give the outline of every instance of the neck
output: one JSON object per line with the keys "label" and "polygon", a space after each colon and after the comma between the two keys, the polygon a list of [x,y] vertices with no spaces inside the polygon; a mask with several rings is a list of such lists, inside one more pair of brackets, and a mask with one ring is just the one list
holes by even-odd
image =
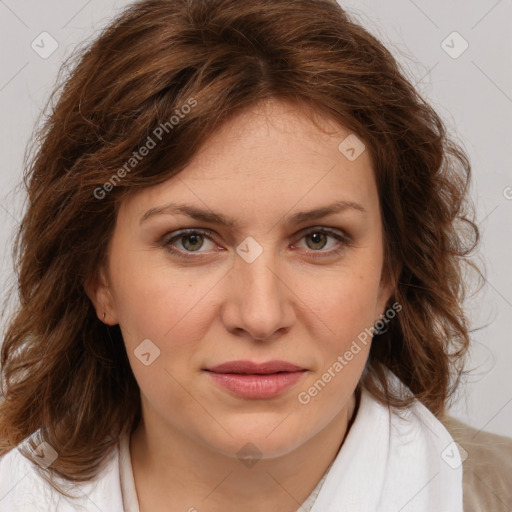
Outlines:
{"label": "neck", "polygon": [[215,512],[238,506],[246,512],[260,511],[265,508],[287,512],[295,512],[311,493],[336,457],[357,413],[358,397],[353,394],[345,408],[320,431],[296,449],[277,457],[256,459],[242,463],[238,458],[221,453],[182,432],[177,431],[168,425],[143,418],[131,436],[130,450],[134,477],[141,512],[164,510],[168,511]]}

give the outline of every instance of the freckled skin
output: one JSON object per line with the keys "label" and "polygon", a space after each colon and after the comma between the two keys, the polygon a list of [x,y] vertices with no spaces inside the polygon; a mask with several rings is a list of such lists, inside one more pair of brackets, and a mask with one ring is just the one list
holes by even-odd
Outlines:
{"label": "freckled skin", "polygon": [[[384,311],[392,290],[381,279],[383,261],[382,230],[377,188],[368,151],[350,162],[337,147],[351,132],[330,122],[330,134],[321,133],[296,106],[271,101],[236,116],[216,131],[185,170],[165,183],[138,191],[122,204],[109,250],[108,269],[99,269],[97,281],[87,290],[101,319],[106,310],[108,323],[120,326],[132,368],[141,390],[143,420],[131,438],[131,456],[141,511],[186,510],[194,505],[200,512],[232,509],[236,505],[247,511],[274,510],[294,512],[315,486],[338,451],[355,406],[354,391],[369,353],[370,343],[306,406],[298,402],[298,394],[313,385],[364,329],[370,327]],[[238,359],[258,361],[285,360],[308,370],[296,386],[271,400],[250,400],[232,396],[215,384],[203,368]],[[165,215],[152,217],[139,226],[139,219],[148,209],[169,203],[185,203],[219,212],[240,222],[238,231],[181,216]],[[212,241],[205,238],[192,245],[200,246],[201,260],[193,260],[179,240],[173,244],[185,257],[174,256],[159,243],[167,235],[189,228],[208,229],[215,233]],[[342,200],[363,204],[366,214],[350,210],[296,226],[284,224],[283,217]],[[323,250],[316,238],[302,234],[309,227],[323,227],[350,235],[353,242],[336,254],[315,258],[314,254],[327,253],[340,242],[328,236]],[[143,365],[133,352],[144,339],[149,339],[162,351],[150,366]],[[235,250],[250,235],[264,250],[252,263],[247,263]],[[258,448],[261,459],[249,469],[236,455],[249,442]]]}

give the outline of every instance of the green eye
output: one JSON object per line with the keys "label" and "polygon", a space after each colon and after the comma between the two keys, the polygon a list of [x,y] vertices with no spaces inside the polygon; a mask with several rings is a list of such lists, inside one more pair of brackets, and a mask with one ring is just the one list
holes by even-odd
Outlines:
{"label": "green eye", "polygon": [[[303,233],[299,240],[306,240],[306,245],[305,249],[310,251],[312,257],[325,257],[332,256],[341,252],[348,246],[350,246],[352,241],[350,237],[342,232],[332,230],[327,228],[319,227],[314,227]],[[162,242],[163,247],[172,254],[182,258],[197,258],[201,255],[208,252],[208,248],[204,250],[205,242],[211,242],[212,245],[216,245],[214,241],[212,232],[206,230],[192,229],[174,232],[173,235]],[[325,249],[331,239],[334,241],[329,249]]]}

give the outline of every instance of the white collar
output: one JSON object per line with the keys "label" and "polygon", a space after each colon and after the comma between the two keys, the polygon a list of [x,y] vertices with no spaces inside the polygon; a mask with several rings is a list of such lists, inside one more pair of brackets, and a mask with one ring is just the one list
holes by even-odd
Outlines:
{"label": "white collar", "polygon": [[[338,512],[342,510],[349,512],[463,512],[462,489],[462,465],[459,453],[452,437],[438,419],[418,400],[410,408],[399,412],[381,405],[367,391],[363,389],[358,414],[329,472],[311,512]],[[398,380],[395,375],[389,372],[391,384],[407,390]]]}

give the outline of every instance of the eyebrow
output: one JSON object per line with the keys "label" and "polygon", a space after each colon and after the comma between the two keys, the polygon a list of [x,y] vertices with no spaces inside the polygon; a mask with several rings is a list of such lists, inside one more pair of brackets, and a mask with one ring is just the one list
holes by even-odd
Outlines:
{"label": "eyebrow", "polygon": [[[204,209],[194,206],[186,204],[178,204],[170,203],[165,205],[152,208],[145,212],[140,219],[139,224],[140,225],[150,218],[159,215],[171,215],[182,214],[197,220],[220,225],[233,229],[239,229],[238,221],[208,209]],[[366,214],[366,210],[361,204],[350,201],[337,201],[337,202],[321,207],[306,211],[298,212],[290,216],[285,217],[285,222],[290,225],[297,225],[307,221],[314,220],[324,217],[331,214],[338,213],[350,210]]]}

